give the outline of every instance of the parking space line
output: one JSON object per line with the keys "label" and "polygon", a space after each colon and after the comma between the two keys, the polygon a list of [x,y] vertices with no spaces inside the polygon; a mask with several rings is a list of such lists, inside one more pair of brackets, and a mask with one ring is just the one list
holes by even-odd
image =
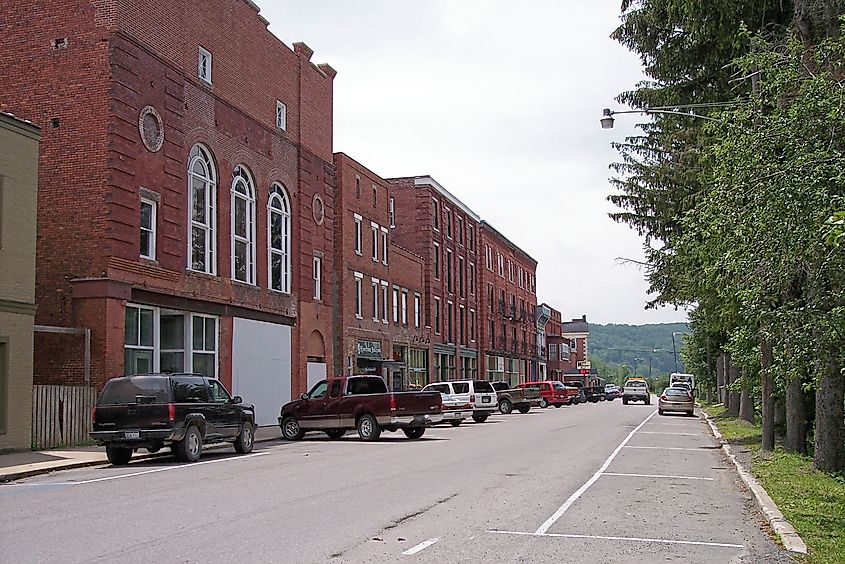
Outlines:
{"label": "parking space line", "polygon": [[555,512],[552,516],[548,519],[536,530],[535,534],[545,534],[568,509],[591,485],[597,481],[621,450],[628,442],[638,430],[642,428],[658,412],[655,410],[648,415],[638,426],[631,431],[628,435],[616,448],[603,464],[590,479],[568,498]]}
{"label": "parking space line", "polygon": [[604,536],[598,535],[569,534],[555,533],[537,533],[495,530],[490,530],[491,533],[515,535],[527,536],[550,537],[580,539],[614,540],[625,541],[650,543],[673,544],[733,548],[742,549],[745,545],[730,543],[721,543],[701,541],[694,541],[667,539],[659,539],[635,537]]}
{"label": "parking space line", "polygon": [[694,451],[707,452],[705,447],[690,448],[678,447],[669,447],[647,446],[633,446],[627,445],[623,448],[630,449],[662,450],[683,451]]}
{"label": "parking space line", "polygon": [[697,433],[693,433],[671,432],[661,432],[647,431],[643,431],[642,434],[651,434],[668,435],[691,436],[699,436],[702,434]]}
{"label": "parking space line", "polygon": [[683,479],[690,480],[714,481],[715,478],[672,475],[637,474],[631,473],[618,473],[608,472],[601,475],[608,476],[631,477],[658,478]]}
{"label": "parking space line", "polygon": [[434,544],[440,540],[439,538],[433,538],[422,542],[415,546],[403,552],[402,554],[410,556],[415,554]]}

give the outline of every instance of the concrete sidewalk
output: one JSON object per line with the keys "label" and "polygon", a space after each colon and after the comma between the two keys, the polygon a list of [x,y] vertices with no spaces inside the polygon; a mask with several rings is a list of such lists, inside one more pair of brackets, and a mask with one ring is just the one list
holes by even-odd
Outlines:
{"label": "concrete sidewalk", "polygon": [[[103,447],[89,446],[70,449],[16,452],[0,455],[0,482],[5,482],[41,474],[82,467],[109,464]],[[273,441],[281,439],[279,426],[267,426],[257,428],[255,435],[255,442]],[[133,455],[133,460],[147,458],[163,456],[170,456],[170,449],[164,449],[156,454],[147,453],[145,449],[141,449]],[[219,443],[205,446],[204,449],[225,448],[231,448],[230,443]]]}

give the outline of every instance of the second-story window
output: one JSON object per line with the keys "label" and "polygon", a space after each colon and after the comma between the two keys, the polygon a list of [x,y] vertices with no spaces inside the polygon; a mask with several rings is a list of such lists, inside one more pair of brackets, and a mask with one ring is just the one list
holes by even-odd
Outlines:
{"label": "second-story window", "polygon": [[414,327],[420,327],[420,320],[421,298],[420,294],[415,293],[414,298]]}
{"label": "second-story window", "polygon": [[434,297],[433,302],[433,311],[432,315],[433,321],[433,327],[434,333],[439,335],[441,332],[441,323],[440,325],[441,317],[441,301],[439,297]]}
{"label": "second-story window", "polygon": [[402,321],[401,321],[403,325],[407,325],[408,321],[408,310],[407,312],[408,292],[403,289],[401,297],[401,317]]}
{"label": "second-story window", "polygon": [[212,55],[209,51],[202,47],[198,47],[198,78],[199,78],[209,84],[212,84]]}
{"label": "second-story window", "polygon": [[211,274],[216,274],[216,198],[217,193],[216,178],[216,170],[208,150],[200,145],[194,145],[190,153],[188,168],[189,218],[189,229],[188,268],[195,271]]}
{"label": "second-story window", "polygon": [[231,266],[233,279],[254,285],[256,280],[255,271],[255,194],[254,185],[251,175],[245,166],[240,165],[235,168],[233,175],[232,194],[232,257]]}
{"label": "second-story window", "polygon": [[156,254],[156,224],[157,206],[156,202],[146,199],[141,199],[140,204],[140,257],[148,259],[155,260]]}
{"label": "second-story window", "polygon": [[475,264],[470,261],[469,265],[468,278],[468,286],[469,294],[474,296],[475,292]]}
{"label": "second-story window", "polygon": [[371,223],[372,241],[372,260],[376,263],[379,259],[378,247],[379,235],[379,227],[376,223]]}
{"label": "second-story window", "polygon": [[465,275],[465,259],[459,255],[458,260],[458,289],[460,296],[464,297],[466,296]]}
{"label": "second-story window", "polygon": [[435,279],[440,279],[440,248],[439,244],[435,243],[433,245],[433,274]]}
{"label": "second-story window", "polygon": [[379,306],[378,302],[379,290],[380,283],[378,279],[372,277],[371,281],[372,289],[372,301],[373,321],[379,321]]}
{"label": "second-story window", "polygon": [[277,100],[276,109],[276,127],[281,130],[286,131],[287,108],[285,104],[279,100]]}
{"label": "second-story window", "polygon": [[392,301],[393,309],[393,323],[399,323],[399,289],[394,286],[392,293],[393,303]]}
{"label": "second-story window", "polygon": [[355,272],[354,274],[355,292],[355,314],[357,318],[362,319],[362,282],[363,276],[361,273]]}
{"label": "second-story window", "polygon": [[382,226],[381,230],[382,246],[382,263],[387,266],[388,263],[388,230]]}
{"label": "second-story window", "polygon": [[321,257],[315,256],[313,258],[313,273],[314,291],[313,295],[314,299],[318,300],[322,300],[322,289],[321,285],[322,279],[322,261]]}
{"label": "second-story window", "polygon": [[290,294],[291,288],[290,232],[290,209],[288,197],[284,187],[277,183],[272,185],[268,206],[268,251],[269,257],[268,274],[270,289]]}
{"label": "second-story window", "polygon": [[389,299],[388,297],[389,291],[387,282],[383,281],[381,282],[382,296],[382,323],[388,323],[388,317]]}
{"label": "second-story window", "polygon": [[447,285],[447,289],[449,292],[453,292],[453,279],[452,275],[453,265],[453,254],[450,249],[446,249],[446,257],[445,272]]}
{"label": "second-story window", "polygon": [[362,218],[359,214],[354,214],[354,249],[357,255],[362,255]]}

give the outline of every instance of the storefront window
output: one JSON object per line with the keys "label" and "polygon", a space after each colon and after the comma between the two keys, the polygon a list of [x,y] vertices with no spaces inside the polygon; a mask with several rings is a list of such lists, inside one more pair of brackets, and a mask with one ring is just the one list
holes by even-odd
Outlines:
{"label": "storefront window", "polygon": [[136,306],[127,306],[125,312],[125,364],[124,373],[127,375],[153,372],[154,341],[153,337],[154,325],[154,309]]}
{"label": "storefront window", "polygon": [[486,355],[488,380],[496,381],[503,380],[504,376],[504,369],[503,358],[498,356],[494,356]]}
{"label": "storefront window", "polygon": [[477,373],[477,357],[462,357],[462,378],[471,379],[476,379],[478,374]]}
{"label": "storefront window", "polygon": [[512,386],[516,386],[519,382],[519,378],[517,370],[517,360],[512,358],[506,358],[505,363],[506,371],[505,378]]}
{"label": "storefront window", "polygon": [[428,358],[427,351],[423,349],[416,349],[410,348],[408,355],[409,387],[412,391],[420,389],[429,383],[428,378],[428,370],[427,362]]}

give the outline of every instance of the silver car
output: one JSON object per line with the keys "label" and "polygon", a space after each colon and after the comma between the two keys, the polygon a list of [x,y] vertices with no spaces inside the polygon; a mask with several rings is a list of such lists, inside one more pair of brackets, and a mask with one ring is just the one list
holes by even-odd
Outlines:
{"label": "silver car", "polygon": [[663,415],[667,412],[682,412],[690,416],[694,416],[694,400],[692,395],[685,387],[667,387],[658,399],[658,414]]}

